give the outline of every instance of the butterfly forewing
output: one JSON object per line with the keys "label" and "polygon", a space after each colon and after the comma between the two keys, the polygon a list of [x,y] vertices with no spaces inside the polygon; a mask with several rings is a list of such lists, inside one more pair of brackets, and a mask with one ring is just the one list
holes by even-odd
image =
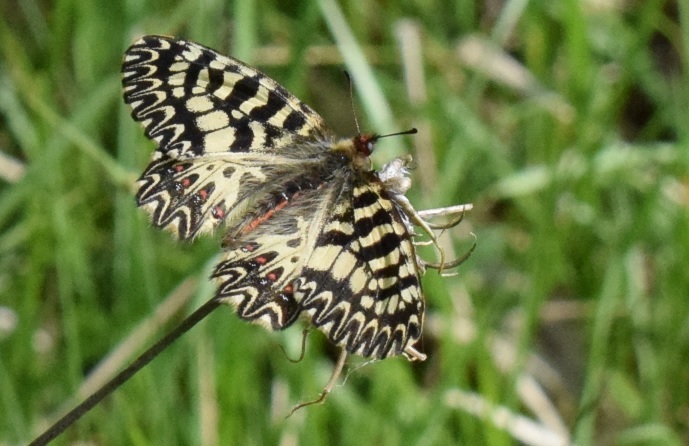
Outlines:
{"label": "butterfly forewing", "polygon": [[282,152],[296,141],[307,139],[324,139],[326,130],[321,117],[270,78],[234,59],[219,54],[199,44],[158,36],[145,36],[126,51],[123,66],[123,81],[126,101],[132,108],[132,116],[143,124],[147,136],[158,143],[157,156],[167,155],[172,158],[185,158],[201,156],[214,152]]}
{"label": "butterfly forewing", "polygon": [[270,78],[236,60],[195,43],[158,36],[146,36],[128,49],[123,64],[124,99],[132,108],[132,116],[144,126],[146,135],[158,144],[152,161],[138,181],[137,201],[151,216],[154,226],[167,229],[183,240],[211,231],[222,223],[228,228],[223,240],[223,255],[212,276],[218,282],[217,298],[233,306],[241,318],[274,329],[283,329],[301,317],[324,332],[332,342],[362,356],[381,358],[400,354],[420,338],[424,307],[419,280],[420,273],[408,222],[393,193],[375,172],[369,171],[367,158],[351,140],[335,140],[318,115]]}

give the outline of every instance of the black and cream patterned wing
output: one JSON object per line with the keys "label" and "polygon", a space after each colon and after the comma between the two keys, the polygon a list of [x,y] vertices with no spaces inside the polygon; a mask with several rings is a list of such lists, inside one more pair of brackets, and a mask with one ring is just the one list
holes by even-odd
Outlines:
{"label": "black and cream patterned wing", "polygon": [[145,36],[130,47],[125,54],[122,71],[125,101],[132,107],[132,117],[143,124],[147,136],[158,143],[158,157],[165,155],[171,158],[191,158],[216,152],[280,152],[287,146],[301,139],[324,139],[325,126],[320,116],[269,77],[233,58],[221,55],[211,49],[196,43],[160,36]]}
{"label": "black and cream patterned wing", "polygon": [[224,253],[212,276],[218,284],[216,298],[233,306],[241,318],[273,330],[281,330],[291,325],[302,312],[299,295],[295,294],[294,282],[303,273],[306,260],[313,251],[320,228],[325,224],[344,184],[341,178],[335,178],[328,188],[301,188],[297,194],[293,192],[286,195],[278,195],[272,205],[251,213],[249,217],[235,228],[230,228],[223,241]]}
{"label": "black and cream patterned wing", "polygon": [[[182,239],[190,239],[201,233],[210,232],[223,221],[240,217],[264,189],[266,184],[277,179],[290,180],[290,173],[304,168],[306,163],[314,162],[323,148],[313,142],[329,140],[330,136],[320,116],[270,78],[238,61],[195,43],[159,36],[145,36],[127,50],[122,67],[125,102],[131,106],[133,118],[142,124],[148,137],[157,143],[152,162],[138,181],[137,202],[148,211],[155,226],[167,229]],[[278,169],[269,168],[275,165],[282,166]]]}
{"label": "black and cream patterned wing", "polygon": [[351,192],[351,200],[343,200],[337,204],[319,236],[300,277],[294,284],[295,294],[302,310],[312,324],[320,329],[334,343],[353,353],[366,357],[384,358],[401,354],[421,337],[424,312],[424,303],[419,277],[419,268],[409,226],[403,213],[380,181],[371,179],[356,184]]}

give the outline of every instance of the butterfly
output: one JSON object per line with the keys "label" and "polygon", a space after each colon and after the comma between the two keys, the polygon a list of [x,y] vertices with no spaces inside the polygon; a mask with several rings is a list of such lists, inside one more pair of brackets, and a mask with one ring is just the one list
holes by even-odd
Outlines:
{"label": "butterfly", "polygon": [[348,353],[376,359],[402,355],[413,361],[426,359],[414,346],[421,337],[424,318],[424,301],[420,279],[427,265],[441,269],[454,264],[431,264],[419,259],[414,242],[414,226],[420,227],[438,245],[433,229],[455,226],[462,217],[444,226],[432,225],[416,212],[405,195],[411,184],[408,172],[410,157],[396,158],[375,172],[369,159],[379,135],[361,134],[348,138],[337,137],[318,114],[275,81],[252,67],[197,43],[163,36],[144,36],[126,51],[122,69],[125,102],[131,107],[131,116],[143,125],[145,133],[157,146],[151,161],[137,182],[136,201],[149,214],[152,224],[185,241],[224,227],[221,258],[211,275],[218,285],[214,301],[232,306],[240,318],[272,330],[283,330],[300,319],[323,332],[331,342],[342,349],[341,364]]}

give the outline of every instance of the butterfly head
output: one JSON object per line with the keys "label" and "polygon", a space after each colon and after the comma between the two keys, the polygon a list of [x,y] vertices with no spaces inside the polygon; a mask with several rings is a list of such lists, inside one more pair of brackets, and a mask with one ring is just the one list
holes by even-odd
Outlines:
{"label": "butterfly head", "polygon": [[375,144],[379,139],[390,136],[413,134],[418,132],[415,128],[402,132],[384,135],[380,135],[367,133],[363,134],[361,133],[350,139],[343,139],[336,143],[331,147],[331,151],[337,154],[336,156],[341,158],[342,161],[351,163],[352,167],[358,170],[370,171],[371,167],[371,163],[370,156],[374,150]]}
{"label": "butterfly head", "polygon": [[380,136],[373,134],[358,134],[353,141],[357,156],[358,155],[366,157],[370,156],[373,151],[375,144],[380,137]]}
{"label": "butterfly head", "polygon": [[402,135],[414,134],[418,133],[416,128],[409,129],[411,130],[383,135],[371,134],[361,134],[361,133],[354,137],[354,146],[358,155],[367,157],[370,156],[373,151],[375,144],[378,140],[386,137]]}
{"label": "butterfly head", "polygon": [[367,133],[360,133],[353,138],[350,143],[345,145],[348,149],[350,158],[356,168],[367,170],[370,169],[371,162],[369,158],[373,151],[378,140],[385,137],[412,134],[417,133],[417,129],[413,128],[406,131],[382,135]]}

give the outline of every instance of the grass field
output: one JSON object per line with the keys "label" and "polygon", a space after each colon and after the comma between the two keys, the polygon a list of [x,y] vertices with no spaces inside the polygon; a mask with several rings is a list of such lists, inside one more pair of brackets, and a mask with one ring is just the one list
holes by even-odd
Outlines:
{"label": "grass field", "polygon": [[[102,0],[26,1],[0,3],[0,445],[25,444],[43,430],[63,411],[121,368],[214,294],[207,277],[219,252],[220,234],[183,244],[151,226],[135,204],[131,187],[154,150],[121,98],[120,67],[123,51],[142,34],[175,35],[191,39],[256,65],[318,111],[338,134],[356,133],[344,68],[354,76],[354,105],[364,130],[385,133],[417,127],[419,135],[382,140],[373,158],[378,167],[395,155],[411,153],[417,162],[409,198],[419,210],[468,202],[475,205],[460,226],[442,235],[446,250],[460,257],[477,240],[476,250],[453,277],[443,278],[431,269],[423,278],[428,312],[420,349],[429,356],[422,364],[398,358],[372,363],[350,356],[345,375],[324,405],[308,407],[285,419],[292,405],[317,397],[331,372],[338,353],[318,331],[309,335],[304,360],[295,364],[286,358],[300,355],[301,327],[275,334],[240,321],[228,307],[217,310],[60,437],[54,444],[143,445],[311,444],[626,445],[681,445],[689,442],[689,3],[670,1],[565,0],[560,2],[411,0],[401,2],[316,0],[312,2],[202,1],[111,2]],[[433,250],[423,248],[423,256],[433,260]]]}

